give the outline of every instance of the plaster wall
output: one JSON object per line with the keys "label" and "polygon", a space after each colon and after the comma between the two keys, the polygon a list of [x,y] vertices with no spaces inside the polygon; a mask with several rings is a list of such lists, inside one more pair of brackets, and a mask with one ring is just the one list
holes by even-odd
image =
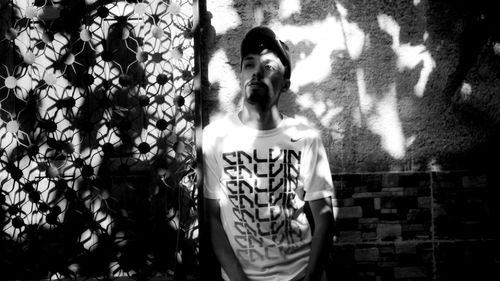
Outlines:
{"label": "plaster wall", "polygon": [[281,110],[286,114],[303,116],[321,130],[333,173],[343,173],[385,171],[427,171],[471,169],[482,169],[498,157],[498,126],[500,122],[500,85],[499,81],[500,49],[497,15],[488,2],[409,0],[398,1],[294,0],[249,1],[239,0],[207,0],[207,6],[211,20],[207,30],[209,93],[203,97],[205,124],[225,113],[238,111],[241,98],[239,91],[239,44],[246,31],[257,25],[269,25],[291,49],[292,65],[291,90],[281,96]]}

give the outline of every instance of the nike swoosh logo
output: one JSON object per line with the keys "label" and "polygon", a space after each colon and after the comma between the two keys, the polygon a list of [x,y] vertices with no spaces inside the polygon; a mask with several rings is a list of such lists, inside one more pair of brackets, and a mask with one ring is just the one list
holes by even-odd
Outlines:
{"label": "nike swoosh logo", "polygon": [[296,142],[301,140],[302,139],[304,138],[302,137],[300,138],[295,138],[297,139],[291,138],[291,142]]}

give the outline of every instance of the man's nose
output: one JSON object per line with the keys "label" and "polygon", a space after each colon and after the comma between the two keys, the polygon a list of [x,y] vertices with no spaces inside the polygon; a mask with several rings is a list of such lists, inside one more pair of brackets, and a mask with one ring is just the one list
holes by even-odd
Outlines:
{"label": "man's nose", "polygon": [[255,70],[253,74],[254,77],[258,78],[262,78],[264,76],[264,72],[265,70],[263,64],[258,63],[255,68]]}

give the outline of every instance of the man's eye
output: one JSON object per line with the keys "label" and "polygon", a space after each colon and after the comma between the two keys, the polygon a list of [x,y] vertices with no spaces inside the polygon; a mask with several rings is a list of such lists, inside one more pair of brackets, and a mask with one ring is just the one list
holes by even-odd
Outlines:
{"label": "man's eye", "polygon": [[244,65],[244,68],[249,69],[247,68],[252,68],[253,66],[253,64],[252,63],[248,63]]}
{"label": "man's eye", "polygon": [[271,70],[269,71],[274,70],[275,70],[275,67],[273,65],[267,64],[269,65],[265,65],[265,69],[267,70]]}

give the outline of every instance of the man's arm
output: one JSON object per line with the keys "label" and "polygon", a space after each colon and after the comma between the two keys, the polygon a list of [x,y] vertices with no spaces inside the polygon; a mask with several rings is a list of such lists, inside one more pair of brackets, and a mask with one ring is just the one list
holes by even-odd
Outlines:
{"label": "man's arm", "polygon": [[313,281],[320,280],[325,268],[325,265],[328,259],[328,255],[333,241],[333,231],[334,221],[331,197],[309,201],[309,203],[314,221],[314,230],[308,267],[304,281]]}
{"label": "man's arm", "polygon": [[221,223],[219,200],[215,199],[205,199],[209,230],[212,245],[215,253],[222,267],[230,279],[232,281],[246,281],[248,280],[230,245],[229,241]]}

